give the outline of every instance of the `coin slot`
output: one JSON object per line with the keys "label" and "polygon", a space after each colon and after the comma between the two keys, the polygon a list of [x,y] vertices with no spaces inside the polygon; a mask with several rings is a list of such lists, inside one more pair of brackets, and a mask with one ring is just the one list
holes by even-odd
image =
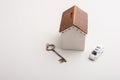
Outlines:
{"label": "coin slot", "polygon": [[71,11],[70,16],[72,19],[73,17],[73,13]]}

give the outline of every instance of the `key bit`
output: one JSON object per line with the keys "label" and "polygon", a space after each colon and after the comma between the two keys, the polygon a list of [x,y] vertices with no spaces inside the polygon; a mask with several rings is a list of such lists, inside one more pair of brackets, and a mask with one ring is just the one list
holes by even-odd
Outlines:
{"label": "key bit", "polygon": [[59,61],[60,63],[67,62],[66,60],[62,58],[63,59],[59,59]]}

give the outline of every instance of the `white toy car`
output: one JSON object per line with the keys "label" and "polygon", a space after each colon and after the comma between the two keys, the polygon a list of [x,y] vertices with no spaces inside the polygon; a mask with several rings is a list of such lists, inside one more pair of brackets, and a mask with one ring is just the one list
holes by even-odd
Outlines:
{"label": "white toy car", "polygon": [[93,61],[95,61],[103,52],[103,46],[100,46],[100,45],[96,47],[89,56],[89,59]]}

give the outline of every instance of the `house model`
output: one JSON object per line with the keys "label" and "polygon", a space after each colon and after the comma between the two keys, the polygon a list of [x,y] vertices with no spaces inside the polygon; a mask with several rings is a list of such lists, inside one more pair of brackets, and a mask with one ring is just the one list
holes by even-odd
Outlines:
{"label": "house model", "polygon": [[87,13],[82,10],[76,6],[74,6],[64,12],[63,13],[61,22],[59,32],[61,32],[60,41],[61,43],[60,44],[62,49],[78,50],[83,51],[85,46],[85,38],[88,31],[87,32],[88,26],[88,17]]}

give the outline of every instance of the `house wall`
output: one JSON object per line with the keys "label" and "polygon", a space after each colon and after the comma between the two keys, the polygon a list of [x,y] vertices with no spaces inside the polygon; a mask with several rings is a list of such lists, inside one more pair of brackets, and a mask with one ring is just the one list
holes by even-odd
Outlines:
{"label": "house wall", "polygon": [[79,29],[73,26],[71,26],[71,27],[62,32],[60,40],[61,43],[60,44],[62,49],[76,50],[82,50],[83,52],[85,45],[85,33],[83,32]]}

